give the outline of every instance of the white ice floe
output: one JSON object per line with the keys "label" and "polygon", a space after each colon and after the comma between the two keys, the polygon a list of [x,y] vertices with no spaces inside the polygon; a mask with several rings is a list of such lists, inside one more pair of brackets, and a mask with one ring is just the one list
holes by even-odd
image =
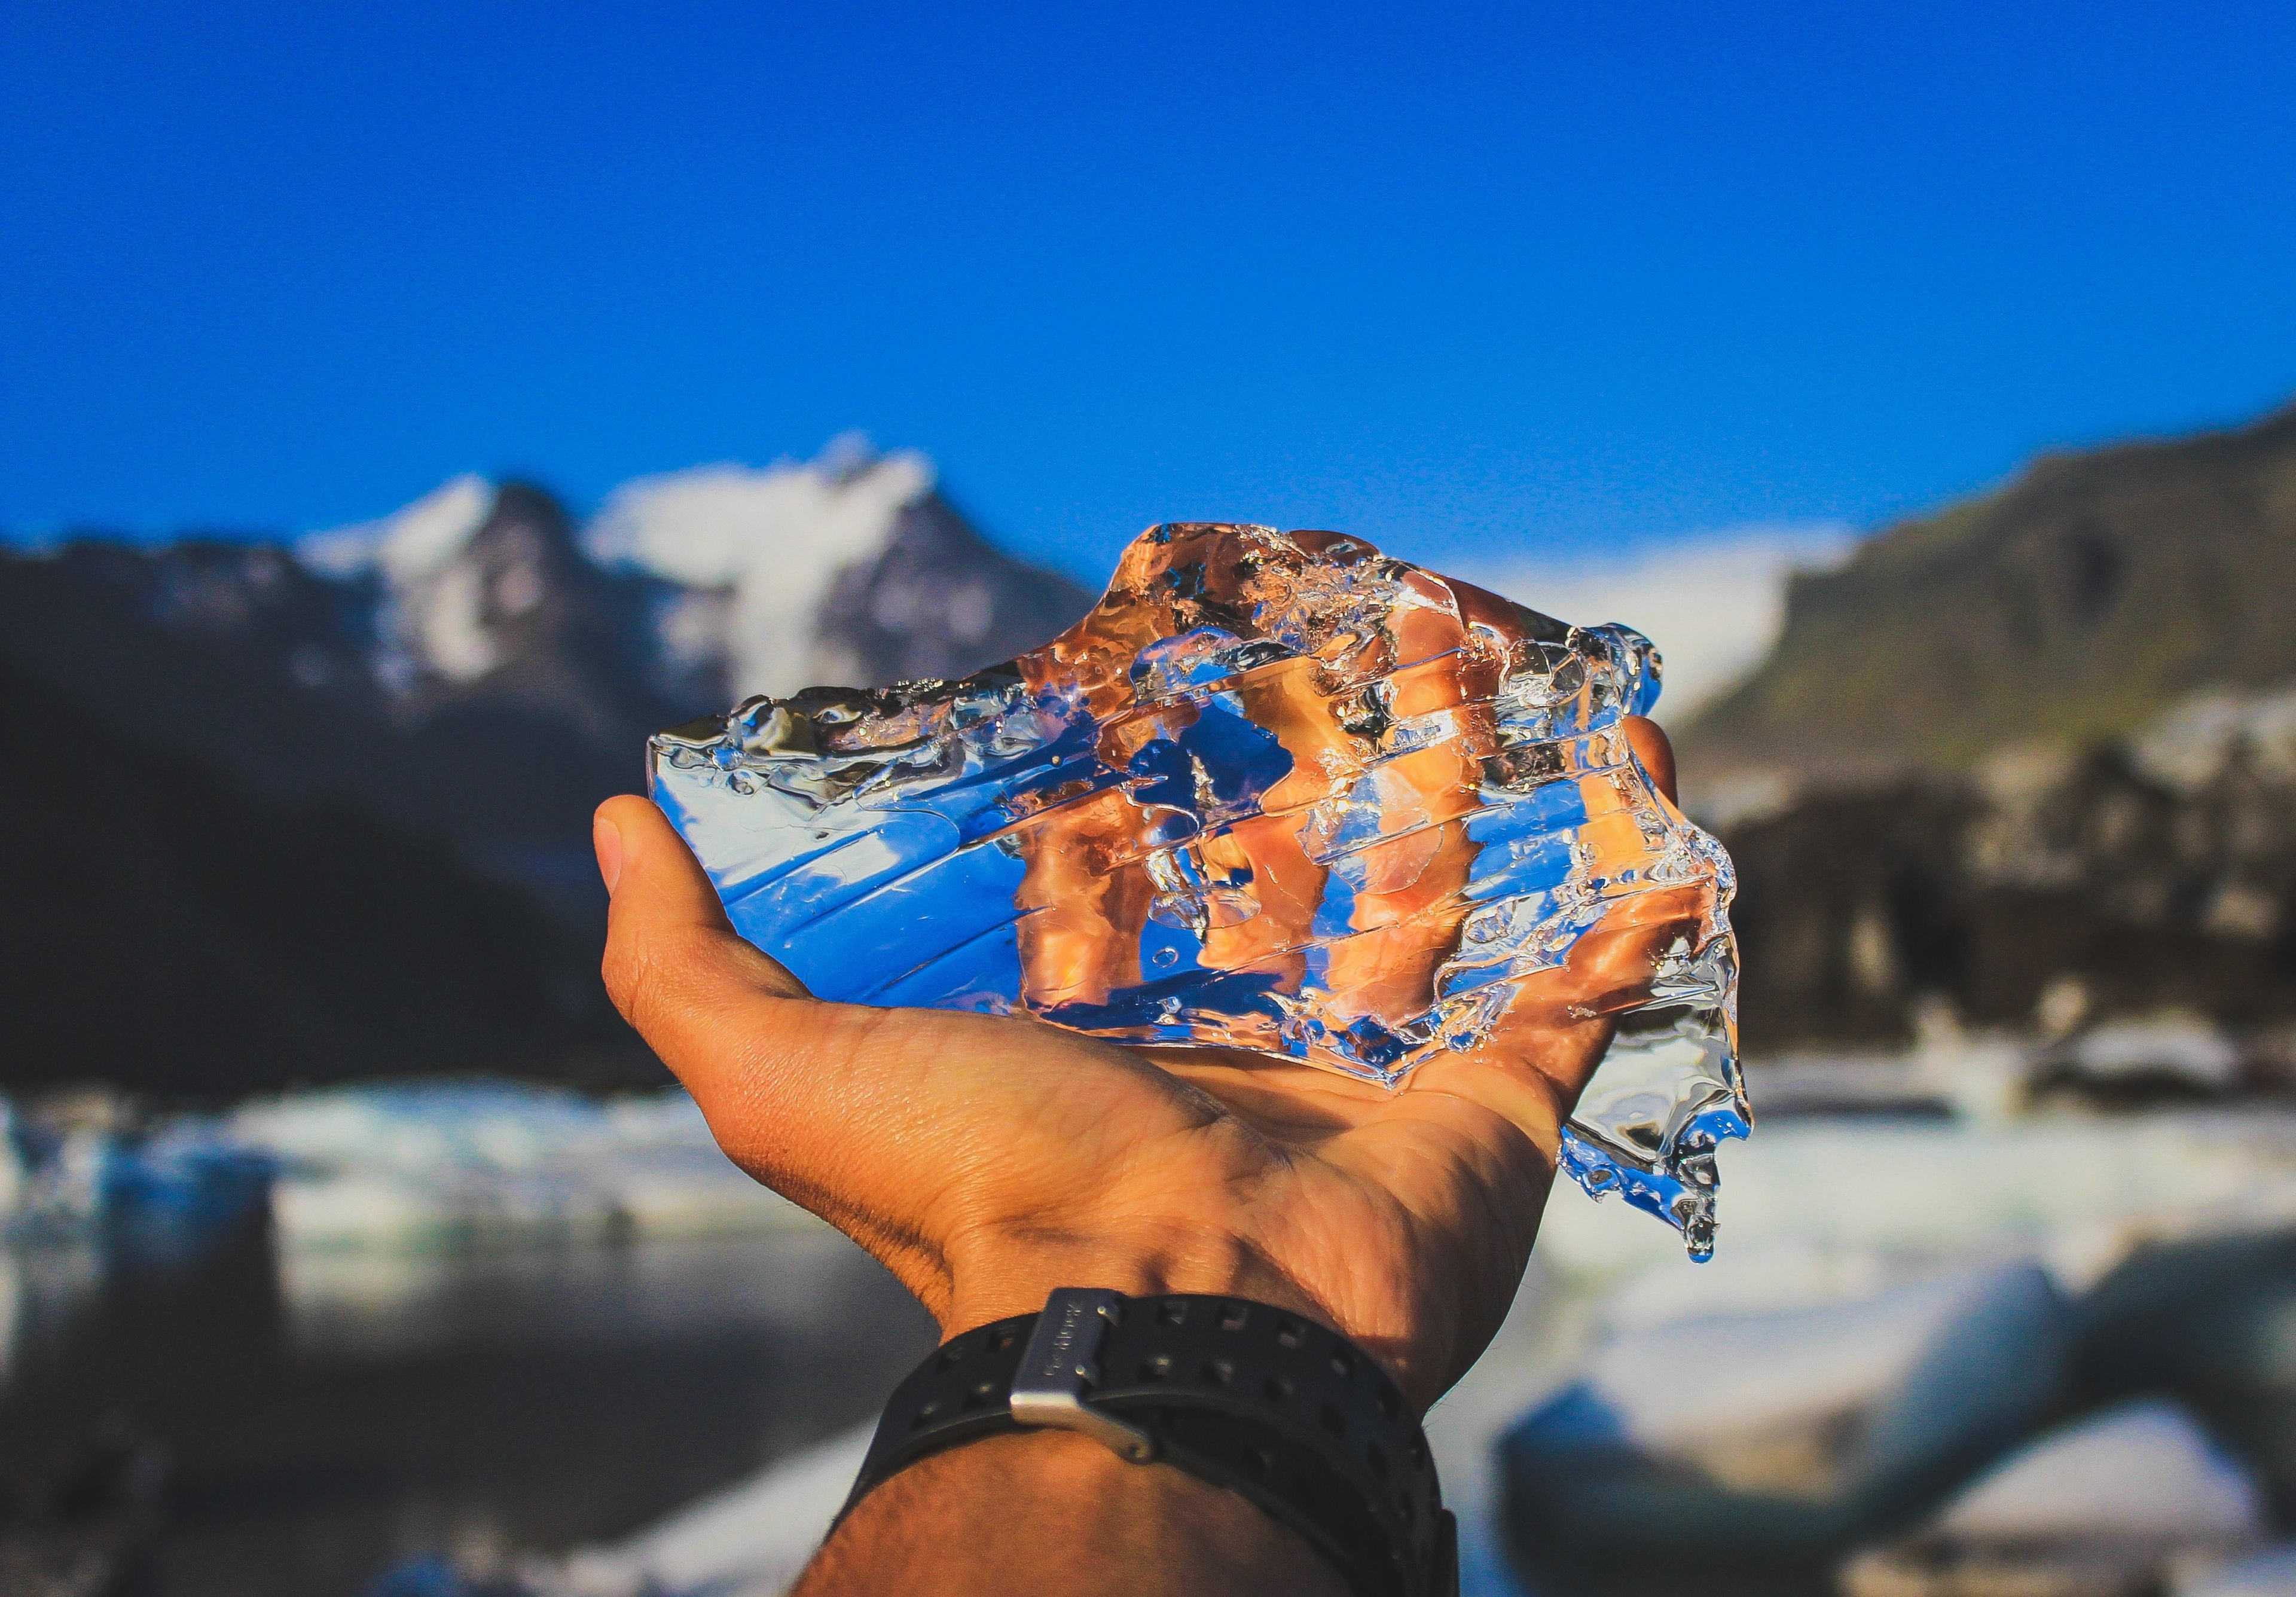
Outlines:
{"label": "white ice floe", "polygon": [[1956,1540],[2005,1543],[2143,1536],[2178,1541],[2243,1543],[2259,1536],[2265,1521],[2259,1490],[2249,1474],[2216,1444],[2181,1405],[2151,1398],[2126,1404],[2043,1436],[1998,1464],[1951,1501],[1936,1519],[1935,1531]]}
{"label": "white ice floe", "polygon": [[1546,1263],[1566,1277],[1612,1290],[1646,1274],[1660,1283],[1697,1272],[1733,1273],[1735,1261],[1784,1242],[1838,1253],[1935,1259],[2039,1255],[2068,1291],[2081,1288],[2140,1243],[2213,1233],[2260,1231],[2296,1223],[2296,1114],[2244,1106],[2111,1118],[2061,1116],[1991,1124],[1945,1121],[1783,1119],[1723,1150],[1720,1241],[1711,1265],[1688,1265],[1622,1205],[1594,1203],[1575,1192],[1559,1192],[1548,1206],[1538,1246]]}
{"label": "white ice floe", "polygon": [[2296,1543],[2285,1543],[2239,1559],[2199,1566],[2180,1573],[2170,1586],[2171,1597],[2287,1597],[2296,1591]]}
{"label": "white ice floe", "polygon": [[693,1103],[681,1090],[601,1102],[570,1092],[505,1083],[472,1082],[349,1085],[249,1102],[222,1121],[220,1134],[277,1160],[272,1208],[283,1250],[415,1251],[545,1240],[577,1241],[622,1236],[694,1235],[814,1224],[810,1216],[755,1182],[724,1158]]}
{"label": "white ice floe", "polygon": [[2241,1067],[2240,1052],[2221,1028],[2202,1015],[2172,1011],[2154,1016],[2109,1020],[2081,1035],[2070,1046],[2069,1061],[2087,1075],[2107,1079],[2152,1071],[2178,1077],[2207,1091],[2226,1092],[2236,1085]]}
{"label": "white ice floe", "polygon": [[1801,1429],[1826,1427],[1849,1415],[1869,1413],[1893,1398],[1953,1344],[1980,1335],[1999,1338],[2054,1320],[2057,1306],[2045,1276],[2032,1265],[2007,1265],[1947,1273],[1858,1300],[1784,1311],[1703,1314],[1629,1330],[1599,1348],[1587,1371],[1587,1388],[1617,1421],[1623,1439],[1653,1454],[1690,1457]]}
{"label": "white ice floe", "polygon": [[[1694,1326],[1770,1313],[1808,1332],[1831,1327],[1846,1346],[1809,1355],[1813,1382],[1849,1397],[1903,1365],[1906,1336],[1885,1324],[1861,1347],[1871,1305],[1915,1282],[1919,1296],[1987,1261],[2038,1260],[2062,1292],[2078,1293],[2145,1243],[2296,1224],[2296,1115],[2251,1105],[2106,1117],[2060,1115],[2019,1119],[1778,1118],[1725,1151],[1720,1245],[1711,1264],[1690,1265],[1621,1208],[1561,1192],[1550,1201],[1526,1290],[1488,1354],[1429,1418],[1447,1495],[1461,1511],[1464,1584],[1470,1597],[1498,1597],[1519,1591],[1496,1543],[1496,1440],[1512,1423],[1575,1380],[1599,1369],[1614,1382],[1653,1380],[1654,1430],[1680,1444],[1713,1436],[1712,1460],[1731,1467],[1792,1460],[1792,1448],[1746,1446],[1734,1462],[1725,1417],[1743,1419],[1739,1441],[1778,1440],[1819,1405],[1797,1382],[1796,1355],[1769,1356],[1750,1335],[1705,1347]],[[1822,1438],[1824,1423],[1799,1428]]]}
{"label": "white ice floe", "polygon": [[2051,1431],[2027,1443],[1968,1486],[1910,1536],[1850,1557],[1839,1577],[1845,1597],[1956,1597],[1968,1593],[2012,1593],[2036,1597],[2132,1597],[2157,1592],[2178,1570],[2217,1566],[2256,1544],[2263,1533],[2266,1516],[2258,1486],[2180,1405],[2160,1398],[2125,1404]]}

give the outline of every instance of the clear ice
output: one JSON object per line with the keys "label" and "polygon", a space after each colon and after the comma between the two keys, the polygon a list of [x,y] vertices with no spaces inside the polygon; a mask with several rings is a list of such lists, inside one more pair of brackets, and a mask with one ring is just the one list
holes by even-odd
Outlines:
{"label": "clear ice", "polygon": [[1443,1051],[1506,1050],[1543,1026],[1609,1015],[1616,1036],[1565,1131],[1561,1163],[1594,1196],[1614,1191],[1680,1229],[1693,1258],[1711,1254],[1718,1144],[1751,1126],[1736,1057],[1733,872],[1725,850],[1656,790],[1620,725],[1656,700],[1661,666],[1649,641],[1624,626],[1573,627],[1332,534],[1223,523],[1154,527],[1129,545],[1103,598],[1071,629],[1032,652],[956,682],[916,681],[878,691],[815,688],[660,733],[650,743],[650,790],[709,870],[736,929],[828,1000],[1033,1014],[1097,1036],[1144,1044],[1226,1044],[1395,1085]]}

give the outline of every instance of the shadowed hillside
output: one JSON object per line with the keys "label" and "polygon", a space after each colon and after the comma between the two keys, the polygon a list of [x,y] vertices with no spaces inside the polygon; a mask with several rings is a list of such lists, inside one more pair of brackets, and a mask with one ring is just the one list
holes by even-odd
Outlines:
{"label": "shadowed hillside", "polygon": [[2242,430],[2043,459],[2003,489],[1876,536],[1841,569],[1795,578],[1781,642],[1755,676],[1700,717],[1679,740],[1692,776],[1781,768],[1826,777],[1967,766],[1989,748],[2030,740],[2087,746],[2120,737],[2199,684],[2261,687],[2296,676],[2296,406]]}
{"label": "shadowed hillside", "polygon": [[476,876],[445,842],[412,834],[329,796],[286,800],[256,794],[197,759],[131,749],[94,716],[0,659],[0,742],[15,755],[0,765],[0,821],[12,842],[11,867],[0,873],[0,1011],[8,1017],[4,1084],[11,1089],[93,1077],[160,1094],[216,1101],[290,1084],[377,1075],[497,1070],[630,1085],[657,1082],[661,1071],[608,1008],[595,979],[593,940],[568,934],[516,887]]}

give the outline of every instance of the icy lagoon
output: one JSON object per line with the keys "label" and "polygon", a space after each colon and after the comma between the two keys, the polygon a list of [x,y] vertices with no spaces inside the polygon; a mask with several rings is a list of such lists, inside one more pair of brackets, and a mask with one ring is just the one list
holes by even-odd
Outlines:
{"label": "icy lagoon", "polygon": [[[96,1241],[22,1241],[7,1252],[0,1294],[17,1353],[5,1404],[20,1422],[124,1405],[173,1448],[176,1483],[165,1556],[178,1593],[344,1591],[426,1551],[455,1553],[474,1570],[525,1557],[537,1591],[580,1575],[595,1592],[674,1570],[748,1569],[758,1593],[806,1548],[841,1488],[840,1444],[931,1334],[893,1283],[840,1239],[747,1183],[701,1142],[691,1108],[669,1098],[610,1104],[478,1084],[430,1101],[397,1088],[252,1104],[230,1119],[283,1168],[268,1233],[195,1265],[111,1273]],[[2144,1241],[2296,1226],[2296,1113],[2257,1105],[2113,1115],[1986,1116],[1979,1101],[1959,1117],[1775,1117],[1734,1159],[1732,1223],[1711,1265],[1689,1265],[1672,1235],[1621,1205],[1558,1186],[1533,1272],[1498,1344],[1431,1417],[1448,1497],[1464,1511],[1471,1592],[1513,1593],[1496,1536],[1496,1442],[1524,1413],[1582,1376],[1619,1378],[1744,1314],[1803,1315],[1797,1324],[1844,1330],[1767,1358],[1747,1349],[1692,1403],[1636,1421],[1687,1436],[1745,1430],[1887,1379],[1910,1335],[1871,1335],[1872,1306],[1956,1273],[2033,1264],[2063,1292],[2079,1291]],[[245,1583],[255,1566],[283,1571],[271,1588]],[[716,1515],[685,1509],[727,1487]]]}
{"label": "icy lagoon", "polygon": [[[169,1597],[357,1594],[385,1570],[434,1547],[472,1560],[629,1533],[689,1500],[873,1413],[893,1374],[931,1344],[931,1323],[872,1260],[726,1163],[682,1093],[611,1101],[484,1082],[334,1090],[249,1103],[230,1115],[163,1124],[149,1136],[26,1136],[41,1158],[15,1165],[14,1238],[0,1252],[0,1324],[9,1358],[0,1395],[0,1466],[39,1469],[41,1437],[102,1437],[120,1421],[168,1455],[167,1519],[158,1552]],[[265,1159],[277,1170],[266,1209],[207,1226],[181,1181],[155,1208],[149,1167],[196,1165],[192,1151]]]}

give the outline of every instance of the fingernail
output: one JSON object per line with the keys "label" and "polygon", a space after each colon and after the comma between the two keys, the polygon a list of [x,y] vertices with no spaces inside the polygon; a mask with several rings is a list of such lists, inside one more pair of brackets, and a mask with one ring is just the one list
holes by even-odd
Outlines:
{"label": "fingernail", "polygon": [[609,820],[600,816],[594,822],[594,846],[601,874],[610,897],[616,889],[622,865],[623,844],[618,827]]}

